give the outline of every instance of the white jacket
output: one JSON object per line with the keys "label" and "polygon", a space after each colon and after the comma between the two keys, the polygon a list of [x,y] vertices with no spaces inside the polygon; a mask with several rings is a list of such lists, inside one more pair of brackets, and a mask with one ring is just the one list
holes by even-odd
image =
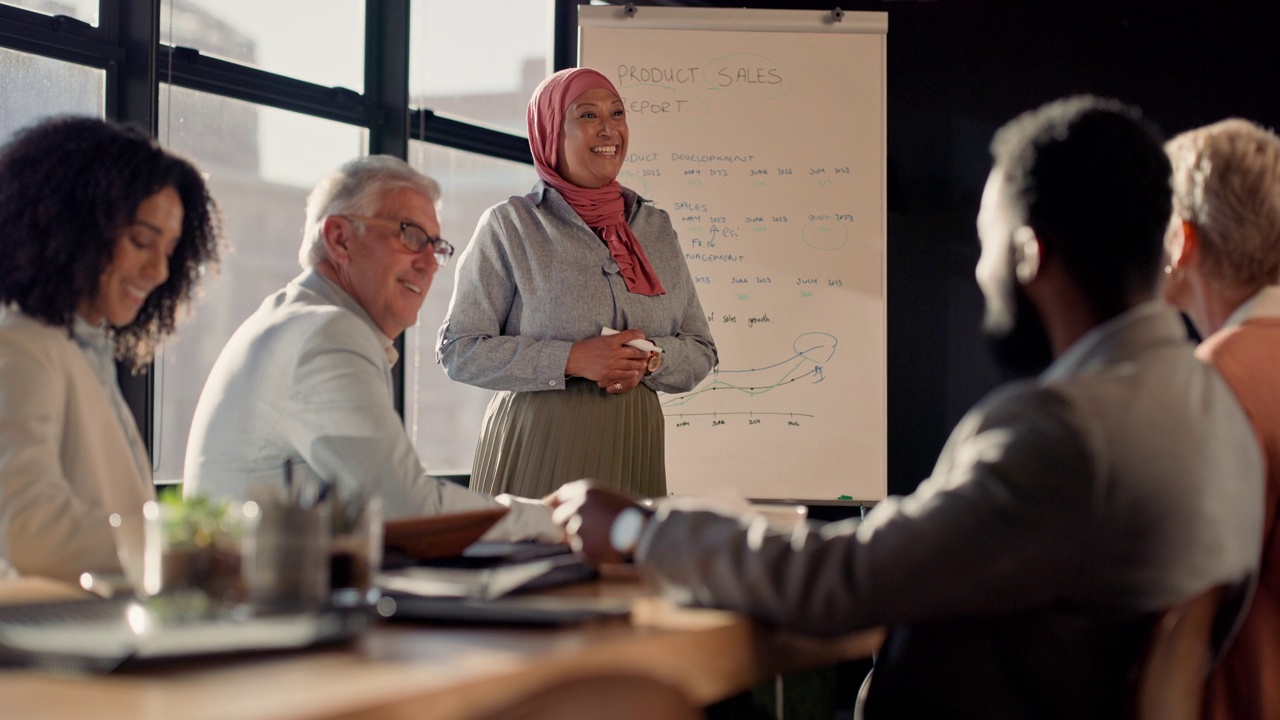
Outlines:
{"label": "white jacket", "polygon": [[109,397],[82,350],[63,328],[50,326],[15,309],[0,310],[0,568],[7,562],[23,575],[40,575],[73,582],[85,571],[117,573],[120,567],[108,518],[111,513],[140,514],[143,503],[155,497],[151,477],[142,477],[125,428],[120,425]]}
{"label": "white jacket", "polygon": [[[205,384],[193,419],[184,467],[184,493],[245,500],[252,488],[281,483],[284,460],[302,461],[319,476],[336,482],[340,494],[379,492],[386,519],[458,512],[498,506],[497,500],[428,476],[393,406],[391,368],[395,350],[357,302],[316,272],[309,270],[269,297],[236,331],[221,352]],[[550,519],[550,508],[536,503],[512,503],[510,512],[484,537],[491,540],[535,539],[554,540],[563,535]]]}

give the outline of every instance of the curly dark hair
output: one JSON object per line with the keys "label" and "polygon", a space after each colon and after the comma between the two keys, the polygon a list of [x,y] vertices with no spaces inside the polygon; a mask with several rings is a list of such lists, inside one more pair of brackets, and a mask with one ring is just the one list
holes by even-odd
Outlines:
{"label": "curly dark hair", "polygon": [[149,295],[131,324],[111,329],[118,358],[131,360],[137,368],[151,360],[158,340],[174,331],[177,309],[188,302],[200,278],[217,266],[221,229],[220,215],[199,170],[189,161],[165,149],[141,131],[94,118],[65,116],[50,118],[20,131],[0,152],[0,249],[5,259],[0,265],[0,303],[15,304],[25,313],[72,332],[75,311],[83,299],[97,296],[101,275],[111,262],[118,236],[134,220],[140,203],[166,187],[174,187],[183,205],[183,231],[169,262],[169,278]]}

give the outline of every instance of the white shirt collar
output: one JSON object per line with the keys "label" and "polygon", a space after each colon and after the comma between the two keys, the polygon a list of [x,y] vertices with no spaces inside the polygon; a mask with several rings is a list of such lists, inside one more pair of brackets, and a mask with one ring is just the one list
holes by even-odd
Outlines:
{"label": "white shirt collar", "polygon": [[87,354],[93,364],[95,372],[105,384],[115,381],[114,344],[109,334],[105,323],[91,324],[78,313],[74,313],[72,330],[74,342]]}
{"label": "white shirt collar", "polygon": [[1280,317],[1280,286],[1276,285],[1264,286],[1264,287],[1244,302],[1231,313],[1224,324],[1224,329],[1237,326],[1252,318],[1261,318]]}

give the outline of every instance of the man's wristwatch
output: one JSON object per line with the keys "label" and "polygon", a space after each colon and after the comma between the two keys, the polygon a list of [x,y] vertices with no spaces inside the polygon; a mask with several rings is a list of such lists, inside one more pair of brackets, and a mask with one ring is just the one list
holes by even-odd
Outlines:
{"label": "man's wristwatch", "polygon": [[628,506],[619,512],[615,518],[610,530],[610,542],[614,550],[629,562],[633,557],[642,533],[652,513],[637,506]]}

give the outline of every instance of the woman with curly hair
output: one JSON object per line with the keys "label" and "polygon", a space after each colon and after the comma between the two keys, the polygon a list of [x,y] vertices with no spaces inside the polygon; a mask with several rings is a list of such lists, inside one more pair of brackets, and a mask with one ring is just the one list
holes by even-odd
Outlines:
{"label": "woman with curly hair", "polygon": [[22,130],[0,152],[0,326],[0,571],[75,581],[82,572],[118,572],[120,567],[108,521],[110,513],[134,514],[155,495],[149,460],[140,433],[117,385],[115,358],[138,366],[149,361],[160,338],[173,332],[178,308],[187,303],[199,279],[217,259],[220,226],[216,207],[198,169],[140,132],[92,118],[60,116]]}

